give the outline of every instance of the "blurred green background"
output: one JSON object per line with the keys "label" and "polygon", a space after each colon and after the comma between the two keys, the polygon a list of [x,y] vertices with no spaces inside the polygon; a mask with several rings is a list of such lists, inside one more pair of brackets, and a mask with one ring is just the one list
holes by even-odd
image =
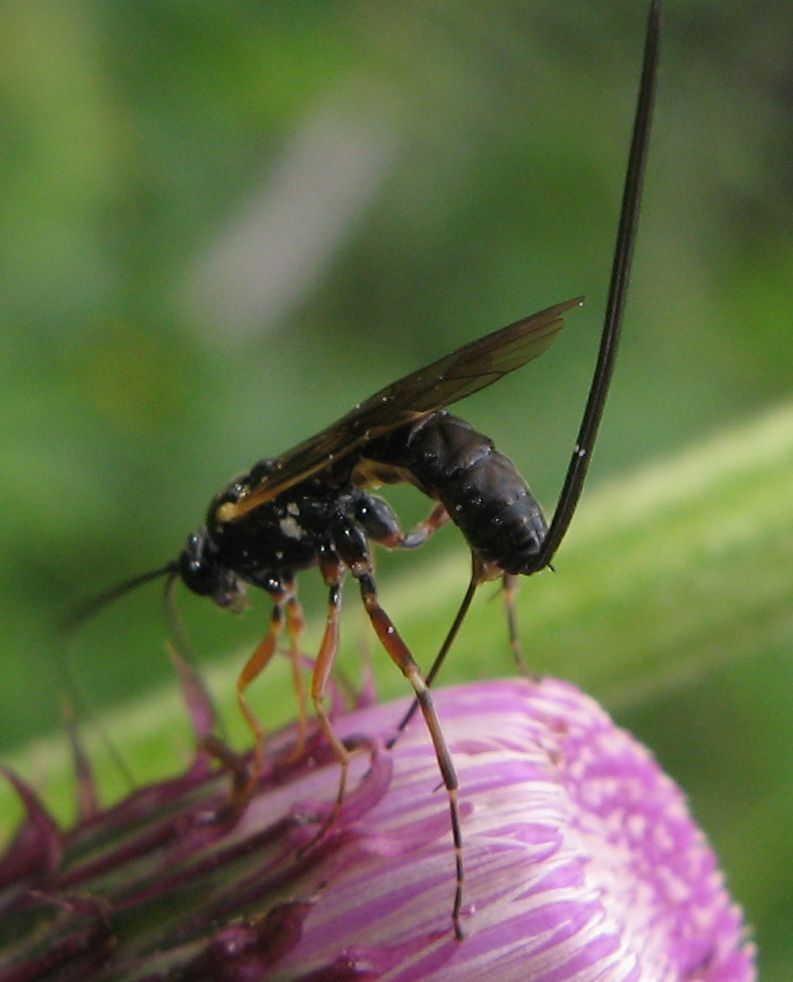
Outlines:
{"label": "blurred green background", "polygon": [[[466,403],[460,410],[513,457],[551,511],[581,414],[602,316],[640,60],[645,8],[637,2],[364,3],[6,0],[0,11],[0,334],[2,703],[0,743],[13,762],[33,737],[61,731],[58,623],[66,612],[104,587],[173,557],[226,478],[317,430],[384,383],[501,324],[582,292],[588,300],[542,360]],[[623,348],[589,489],[611,478],[617,494],[636,470],[751,420],[793,392],[793,140],[793,19],[785,2],[763,4],[762,16],[736,0],[667,2],[659,98]],[[584,581],[574,626],[585,656],[557,634],[532,635],[535,591],[563,595],[575,582],[562,550],[558,576],[522,588],[523,635],[534,665],[582,682],[650,745],[690,795],[756,931],[767,977],[789,978],[793,902],[791,674],[793,567],[768,563],[780,587],[773,644],[739,660],[708,658],[707,645],[684,652],[691,676],[673,683],[647,665],[610,670],[609,652],[641,638],[642,626],[618,610],[604,623]],[[72,645],[76,669],[94,707],[108,706],[108,729],[122,704],[174,679],[163,650],[165,628],[156,585],[122,601],[82,630]],[[383,601],[409,619],[411,590],[426,603],[453,563],[463,585],[468,561],[458,535],[448,528],[421,555],[387,557],[381,562]],[[202,662],[235,665],[263,631],[266,603],[236,619],[188,597],[180,605]],[[465,635],[445,678],[513,671],[499,619],[493,657],[482,664]],[[413,629],[413,646],[432,650],[455,606],[446,586],[436,609]],[[670,622],[697,614],[692,594],[670,602],[662,565],[651,588]],[[303,587],[311,620],[322,620],[322,594],[309,573]],[[392,496],[409,525],[427,507],[409,492]],[[387,665],[380,686],[390,695],[404,690]],[[355,658],[361,633],[356,610],[347,635]],[[722,589],[753,591],[749,571]],[[604,568],[621,569],[616,547],[603,556]],[[479,600],[479,618],[496,619],[496,607]],[[747,638],[764,635],[755,621],[742,625]],[[763,515],[743,514],[748,535]],[[718,603],[727,612],[736,599],[722,591]],[[790,556],[793,527],[779,533]]]}

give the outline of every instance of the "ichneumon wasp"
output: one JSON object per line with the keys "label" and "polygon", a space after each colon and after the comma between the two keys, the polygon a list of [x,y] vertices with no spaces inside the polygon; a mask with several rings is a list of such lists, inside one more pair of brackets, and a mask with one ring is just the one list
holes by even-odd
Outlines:
{"label": "ichneumon wasp", "polygon": [[[659,0],[650,8],[640,86],[605,317],[596,365],[579,432],[553,518],[548,525],[524,478],[490,440],[445,408],[491,384],[542,354],[562,327],[564,313],[582,303],[582,297],[557,304],[473,342],[382,389],[327,428],[279,457],[260,461],[223,489],[211,502],[204,526],[191,534],[177,560],[116,586],[82,609],[74,620],[81,620],[124,593],[158,577],[166,575],[168,595],[179,581],[222,607],[239,608],[247,585],[264,590],[274,602],[269,630],[240,673],[237,683],[238,703],[255,737],[254,761],[248,779],[234,790],[233,806],[243,808],[259,775],[265,735],[245,696],[249,686],[271,661],[285,627],[296,678],[300,677],[300,633],[304,619],[295,587],[298,572],[316,566],[328,589],[328,616],[312,673],[310,692],[318,722],[341,767],[336,812],[344,797],[351,752],[335,734],[325,706],[326,685],[337,653],[343,582],[347,574],[357,582],[365,610],[382,645],[413,688],[415,702],[398,727],[397,735],[419,707],[429,730],[449,799],[457,879],[451,919],[460,939],[463,878],[462,839],[455,770],[428,690],[458,631],[479,584],[499,577],[503,580],[513,641],[517,645],[511,601],[518,577],[548,568],[566,532],[582,491],[614,367],[627,288],[649,137],[659,49]],[[464,599],[433,664],[425,677],[379,600],[370,547],[373,542],[390,549],[417,549],[447,520],[458,527],[471,549],[472,573]],[[403,533],[394,510],[371,490],[393,483],[409,483],[435,502],[427,518],[409,533]],[[305,733],[304,694],[298,689],[303,737]],[[321,827],[318,838],[333,820],[334,811]]]}

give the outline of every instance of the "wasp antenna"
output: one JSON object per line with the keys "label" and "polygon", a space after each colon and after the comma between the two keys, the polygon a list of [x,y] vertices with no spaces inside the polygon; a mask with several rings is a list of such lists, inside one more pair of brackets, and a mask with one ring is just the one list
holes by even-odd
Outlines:
{"label": "wasp antenna", "polygon": [[118,599],[151,581],[168,574],[175,576],[178,569],[177,564],[172,561],[165,565],[121,582],[91,599],[71,612],[61,624],[62,633],[69,635],[85,622]]}
{"label": "wasp antenna", "polygon": [[[129,768],[101,721],[91,709],[76,675],[68,649],[62,646],[57,661],[63,687],[79,717],[91,720],[102,743],[124,779],[130,788],[134,787],[135,783]],[[96,614],[122,596],[159,577],[168,574],[175,576],[177,572],[176,562],[171,563],[126,580],[96,596],[71,612],[59,627],[63,641],[67,642],[76,629]]]}
{"label": "wasp antenna", "polygon": [[95,803],[91,800],[95,791],[92,781],[90,763],[80,737],[78,722],[81,717],[90,721],[100,742],[104,746],[109,759],[113,761],[122,779],[131,792],[137,784],[129,766],[99,717],[93,712],[84,697],[68,656],[61,661],[61,665],[64,687],[67,694],[63,701],[63,714],[71,747],[78,793],[78,803],[81,810],[89,813]]}
{"label": "wasp antenna", "polygon": [[186,661],[190,663],[195,661],[192,647],[176,604],[175,588],[179,580],[177,569],[169,570],[163,593],[163,599],[169,638],[176,652]]}
{"label": "wasp antenna", "polygon": [[[206,736],[213,731],[217,730],[221,739],[225,742],[227,737],[223,721],[218,715],[210,692],[196,665],[197,659],[177,606],[175,589],[180,580],[178,570],[174,568],[168,573],[163,594],[165,613],[170,643],[169,653],[180,677],[187,707],[201,744]],[[200,694],[199,701],[205,712],[203,720],[206,730],[203,734],[195,725],[196,693]]]}
{"label": "wasp antenna", "polygon": [[599,351],[587,402],[576,442],[553,518],[537,559],[536,570],[548,566],[566,533],[582,491],[614,368],[631,267],[648,148],[656,86],[660,41],[660,0],[653,0],[649,11],[640,84],[614,257],[612,264],[610,287]]}

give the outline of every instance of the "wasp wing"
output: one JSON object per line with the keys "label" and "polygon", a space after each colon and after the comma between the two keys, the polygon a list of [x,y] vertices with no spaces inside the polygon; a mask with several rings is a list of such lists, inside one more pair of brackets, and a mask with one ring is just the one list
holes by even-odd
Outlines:
{"label": "wasp wing", "polygon": [[562,327],[562,313],[584,302],[580,297],[548,308],[472,342],[383,388],[324,430],[277,458],[271,471],[235,503],[226,502],[223,506],[222,520],[233,520],[274,498],[284,491],[351,453],[367,442],[477,392],[542,354]]}

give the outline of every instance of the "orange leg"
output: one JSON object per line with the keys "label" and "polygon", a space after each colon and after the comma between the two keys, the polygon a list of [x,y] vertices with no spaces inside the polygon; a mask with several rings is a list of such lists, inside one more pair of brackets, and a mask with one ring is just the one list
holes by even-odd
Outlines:
{"label": "orange leg", "polygon": [[341,609],[341,573],[339,565],[329,566],[322,570],[329,587],[329,597],[325,628],[311,679],[311,695],[319,724],[335,755],[340,767],[340,777],[336,800],[333,809],[307,848],[322,837],[338,816],[346,791],[351,755],[334,730],[325,706],[327,685],[339,647],[339,624]]}
{"label": "orange leg", "polygon": [[[373,495],[367,497],[360,505],[356,520],[367,539],[391,549],[397,548],[412,549],[420,547],[441,527],[449,521],[449,515],[442,503],[437,503],[426,518],[420,522],[407,534],[402,531],[398,518],[391,508],[383,499]],[[364,545],[364,550],[371,561],[368,550]]]}
{"label": "orange leg", "polygon": [[242,794],[243,800],[235,802],[241,805],[246,803],[263,769],[265,731],[245,697],[245,693],[249,686],[269,664],[276,650],[278,641],[283,628],[285,599],[281,597],[275,603],[268,632],[247,662],[237,680],[237,698],[240,709],[254,737],[254,755],[252,772]]}
{"label": "orange leg", "polygon": [[450,516],[442,504],[437,504],[428,516],[406,535],[402,537],[401,548],[416,548],[421,546],[440,528],[448,521]]}
{"label": "orange leg", "polygon": [[389,616],[379,604],[375,582],[369,563],[357,562],[351,571],[359,583],[364,606],[377,635],[390,657],[410,683],[430,734],[445,787],[448,795],[455,860],[456,883],[452,917],[456,937],[461,940],[464,936],[460,922],[464,876],[461,825],[458,798],[458,778],[431,698],[430,691],[416,663]]}
{"label": "orange leg", "polygon": [[[472,555],[472,573],[467,590],[438,653],[435,658],[425,678],[425,682],[428,687],[432,685],[456,637],[469,609],[476,591],[482,580],[482,571],[481,566],[476,557]],[[399,723],[395,734],[386,744],[387,748],[392,749],[420,706],[419,700],[415,699]]]}
{"label": "orange leg", "polygon": [[287,629],[290,639],[289,656],[291,665],[293,684],[298,702],[298,740],[294,747],[285,756],[284,760],[288,763],[299,759],[305,751],[308,729],[307,704],[307,696],[303,668],[301,662],[302,654],[300,640],[305,624],[302,606],[296,596],[292,595],[288,600],[286,605]]}
{"label": "orange leg", "polygon": [[[379,603],[366,532],[362,525],[353,524],[340,517],[332,528],[334,548],[359,584],[364,607],[377,636],[388,654],[412,686],[417,704],[423,714],[435,751],[437,761],[448,796],[455,863],[456,884],[452,913],[454,931],[457,938],[462,939],[461,915],[464,877],[461,824],[458,797],[458,778],[432,700],[429,688],[418,666],[389,616]],[[437,670],[468,608],[476,588],[483,577],[484,571],[474,556],[472,577],[466,597],[433,669]],[[424,539],[448,519],[444,508],[438,504],[424,524]],[[389,521],[387,513],[381,508],[379,514],[381,532],[372,538],[387,546],[398,526],[387,529]],[[402,540],[410,539],[398,534]]]}
{"label": "orange leg", "polygon": [[[487,569],[473,556],[471,577],[468,588],[445,639],[425,678],[426,684],[431,687],[455,639],[469,608],[475,592],[481,582],[489,578]],[[503,574],[502,579],[509,642],[519,670],[526,678],[533,678],[523,656],[517,624],[515,598],[519,584],[518,576],[513,574]],[[418,700],[414,700],[399,724],[395,734],[386,744],[389,749],[393,747],[419,707]]]}
{"label": "orange leg", "polygon": [[503,592],[507,621],[508,636],[510,645],[519,671],[522,675],[528,678],[532,677],[523,655],[518,628],[515,601],[519,584],[518,576],[513,574],[504,574],[502,579],[503,585]]}

